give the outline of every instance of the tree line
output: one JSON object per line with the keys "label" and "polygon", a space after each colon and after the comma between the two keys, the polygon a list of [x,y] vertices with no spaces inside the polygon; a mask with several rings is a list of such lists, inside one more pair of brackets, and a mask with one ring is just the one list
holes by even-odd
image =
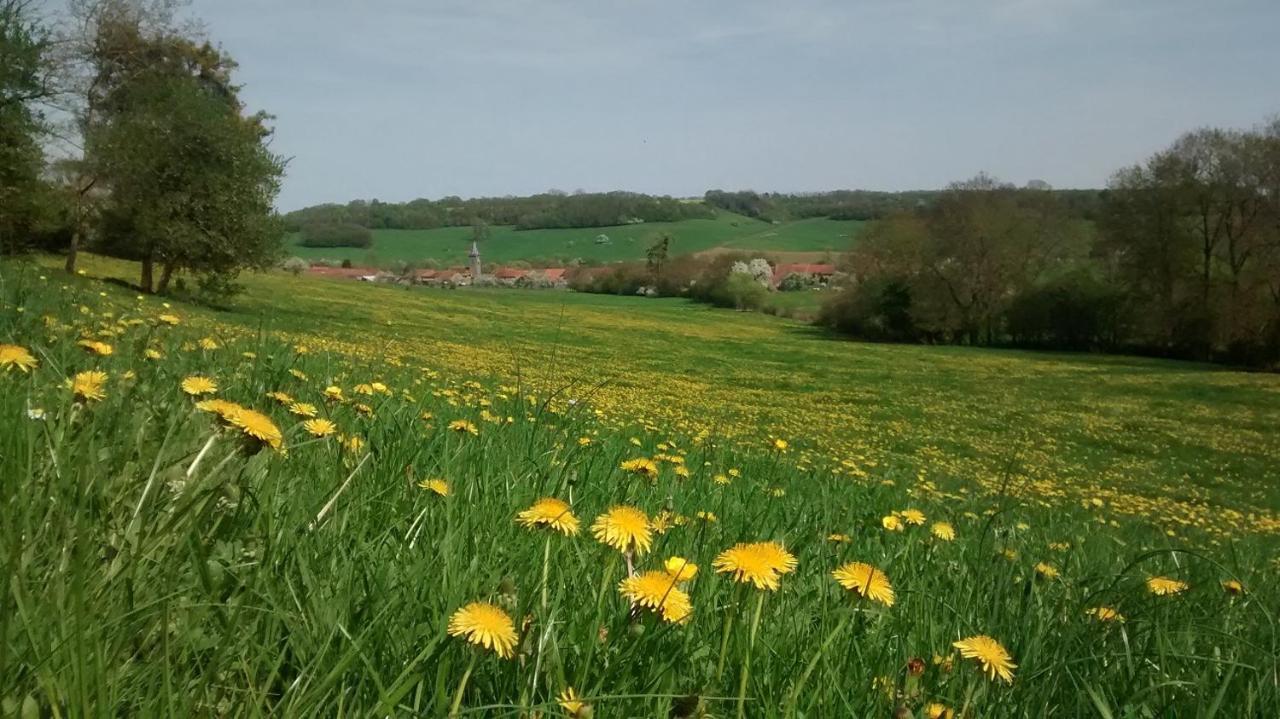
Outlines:
{"label": "tree line", "polygon": [[[893,192],[857,190],[842,190],[808,193],[760,193],[749,190],[734,191],[710,190],[704,194],[704,202],[710,206],[765,221],[786,221],[822,217],[839,220],[876,220],[901,212],[909,212],[931,205],[943,193],[934,190]],[[1095,190],[1053,190],[1041,181],[1030,181],[1027,189],[1042,189],[1050,191],[1073,216],[1089,219],[1095,218],[1099,202],[1099,193]]]}
{"label": "tree line", "polygon": [[180,21],[175,0],[72,0],[66,11],[51,22],[38,15],[31,0],[0,0],[0,159],[0,248],[11,253],[33,248],[65,251],[67,272],[76,271],[79,250],[87,248],[140,262],[139,288],[145,292],[167,292],[175,276],[190,275],[211,299],[235,290],[233,279],[242,269],[271,267],[283,251],[283,226],[273,208],[286,162],[270,150],[270,115],[247,111],[233,78],[237,63],[192,24]]}
{"label": "tree line", "polygon": [[614,226],[644,222],[671,222],[714,217],[714,211],[702,204],[686,202],[671,197],[617,191],[601,193],[574,193],[551,192],[521,197],[488,197],[465,199],[453,196],[437,200],[419,199],[404,203],[357,200],[343,204],[332,203],[308,207],[287,213],[283,219],[289,231],[300,231],[306,225],[356,225],[370,229],[426,229],[472,225],[478,221],[491,225],[513,225],[520,229],[569,228]]}
{"label": "tree line", "polygon": [[1262,366],[1280,362],[1280,123],[1279,119],[1250,130],[1202,129],[1188,133],[1141,164],[1119,170],[1100,194],[1088,220],[1060,194],[1017,188],[984,175],[951,185],[926,206],[900,211],[872,224],[857,240],[844,261],[851,283],[823,307],[822,322],[863,339],[1133,352]]}

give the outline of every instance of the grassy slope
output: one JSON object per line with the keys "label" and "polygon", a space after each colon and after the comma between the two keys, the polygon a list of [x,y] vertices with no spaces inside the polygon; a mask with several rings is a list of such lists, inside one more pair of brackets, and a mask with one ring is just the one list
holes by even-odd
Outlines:
{"label": "grassy slope", "polygon": [[[596,228],[533,230],[518,231],[511,227],[492,227],[492,237],[481,250],[486,261],[497,263],[544,258],[580,258],[604,261],[643,259],[653,237],[660,233],[669,233],[673,237],[672,254],[687,254],[719,247],[766,251],[842,251],[862,226],[860,222],[813,219],[773,225],[722,211],[715,219]],[[358,264],[385,264],[396,260],[419,261],[428,258],[451,264],[464,264],[471,236],[469,226],[426,230],[377,230],[372,248],[365,250],[353,248],[308,248],[297,245],[298,236],[290,236],[291,252],[307,259],[349,259]],[[594,241],[599,234],[607,235],[612,243],[598,246]]]}
{"label": "grassy slope", "polygon": [[[554,696],[572,685],[605,716],[671,717],[673,697],[700,694],[714,716],[732,716],[739,691],[748,717],[926,716],[925,702],[943,702],[965,717],[1275,715],[1276,589],[1274,520],[1280,378],[1161,361],[838,343],[794,323],[680,303],[547,292],[411,291],[283,276],[247,277],[248,293],[235,311],[218,313],[135,294],[93,276],[132,275],[135,268],[86,257],[90,279],[42,279],[0,263],[0,340],[34,348],[40,367],[0,373],[1,563],[8,590],[0,594],[0,693],[7,713],[90,715],[446,716],[455,696],[470,716],[560,715]],[[616,502],[684,516],[635,561],[645,571],[678,554],[703,568],[687,588],[694,613],[682,626],[664,624],[618,595],[623,558],[592,538],[587,526]],[[198,372],[216,378],[220,396],[265,412],[283,429],[289,453],[240,451],[235,429],[221,431],[178,390],[181,378]],[[472,600],[491,600],[510,611],[521,634],[516,660],[501,660],[446,635],[449,614]],[[799,561],[774,593],[736,585],[711,562],[735,541],[781,540]],[[583,529],[574,537],[535,533],[514,523],[515,513],[543,495],[571,498]],[[313,439],[266,391],[283,389],[367,441],[363,450],[340,449],[335,439]],[[835,585],[830,570],[853,559],[884,569],[897,595],[892,607],[861,599]],[[974,633],[997,637],[1018,665],[1011,684],[990,680],[951,644]],[[579,378],[549,411],[484,378],[519,366],[522,381],[558,385]],[[955,524],[956,541],[937,541],[927,525],[885,532],[880,517],[909,507]],[[73,404],[62,378],[93,367],[110,373],[103,399]],[[1020,502],[984,491],[1007,469],[1031,481]],[[618,471],[620,460],[640,455],[662,460],[653,484]],[[1177,596],[1152,596],[1143,583],[1150,574],[1169,574],[1190,584]],[[436,475],[453,482],[447,499],[415,487],[415,480]],[[110,356],[89,355],[75,343],[85,333],[111,342]],[[370,408],[325,401],[321,390],[330,382]],[[1084,610],[1114,605],[1127,621],[1104,626]],[[467,418],[479,426],[476,436],[445,431],[449,420]],[[1250,592],[1233,598],[1218,583],[1239,577]],[[387,394],[357,394],[359,382],[387,382]],[[1253,523],[1223,507],[1258,508]],[[792,443],[781,453],[765,440],[780,434]],[[1168,502],[1168,496],[1191,493],[1206,503]],[[921,677],[906,676],[914,657],[923,658]],[[1177,522],[1209,518],[1205,533]],[[164,311],[181,317],[176,328],[157,321]],[[143,347],[159,348],[163,359],[143,360]],[[199,349],[199,337],[217,338],[218,349]],[[691,471],[678,480],[672,453]],[[1080,491],[1104,505],[1080,507]]]}
{"label": "grassy slope", "polygon": [[[326,338],[355,349],[373,344],[379,357],[391,353],[450,368],[498,374],[541,371],[548,382],[576,381],[586,386],[606,378],[609,399],[668,420],[749,434],[798,438],[816,453],[866,463],[901,457],[930,461],[936,473],[991,487],[1008,475],[1029,493],[1055,500],[1099,494],[1125,504],[1132,513],[1157,512],[1160,522],[1211,522],[1205,501],[1277,519],[1280,493],[1280,378],[1192,364],[1133,358],[938,347],[863,344],[838,340],[797,322],[709,308],[678,299],[651,299],[540,291],[400,289],[341,281],[271,275],[247,278],[248,293],[220,320]],[[1224,521],[1249,523],[1244,514]]]}

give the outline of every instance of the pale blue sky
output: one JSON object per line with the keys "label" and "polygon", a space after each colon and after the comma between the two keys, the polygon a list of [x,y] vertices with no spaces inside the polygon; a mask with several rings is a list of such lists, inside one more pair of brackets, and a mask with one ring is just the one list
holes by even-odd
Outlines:
{"label": "pale blue sky", "polygon": [[802,191],[844,188],[887,189],[935,188],[983,170],[1018,184],[1037,177],[1060,187],[1099,187],[1116,168],[1139,160],[1189,129],[1203,125],[1250,126],[1280,111],[1280,0],[878,0],[677,2],[428,0],[194,0],[192,10],[238,62],[247,103],[277,115],[274,149],[292,158],[279,205],[286,210],[317,202],[369,198],[395,202],[420,197],[526,194],[548,189],[625,190],[696,196],[709,188]]}

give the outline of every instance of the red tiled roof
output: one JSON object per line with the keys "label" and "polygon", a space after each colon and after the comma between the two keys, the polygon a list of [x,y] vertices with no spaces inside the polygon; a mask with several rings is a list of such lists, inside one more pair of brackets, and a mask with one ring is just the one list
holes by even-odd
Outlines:
{"label": "red tiled roof", "polygon": [[547,268],[542,271],[548,279],[553,282],[557,282],[563,279],[567,271],[565,268]]}
{"label": "red tiled roof", "polygon": [[500,268],[493,273],[494,277],[501,279],[519,279],[529,274],[530,270],[525,270],[513,268]]}

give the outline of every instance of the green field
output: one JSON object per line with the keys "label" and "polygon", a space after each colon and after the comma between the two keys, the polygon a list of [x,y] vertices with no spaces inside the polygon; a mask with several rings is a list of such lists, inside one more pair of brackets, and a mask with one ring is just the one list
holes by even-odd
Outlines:
{"label": "green field", "polygon": [[[111,279],[133,280],[136,266],[87,256],[85,278],[57,274],[57,258],[0,264],[0,342],[29,350],[35,367],[0,366],[1,556],[8,585],[0,598],[0,694],[7,714],[449,716],[588,716],[560,697],[571,688],[602,716],[902,717],[1273,716],[1280,705],[1276,559],[1280,541],[1280,377],[1140,358],[863,344],[839,340],[800,322],[684,302],[546,291],[399,288],[276,274],[245,276],[246,293],[226,312],[136,294]],[[489,602],[501,653],[470,644],[449,618],[470,602]],[[542,496],[566,500],[580,525],[564,534],[515,521]],[[1007,678],[986,672],[954,644],[989,634],[1017,665]],[[842,588],[831,572],[856,560],[881,570],[893,594]],[[643,546],[621,552],[597,538],[619,531],[618,504],[644,511]],[[181,385],[196,374],[211,379],[232,409],[200,408]],[[671,556],[697,564],[698,574],[678,580],[663,571]],[[301,419],[310,412],[335,423],[337,435],[319,438]],[[723,554],[740,542],[779,542],[797,563],[764,548]],[[632,567],[661,586],[656,596],[623,582]],[[99,397],[84,384],[90,371],[106,373]]]}
{"label": "green field", "polygon": [[[644,259],[646,251],[655,236],[665,233],[672,236],[671,255],[700,252],[719,247],[767,252],[843,252],[861,228],[862,222],[821,219],[807,219],[776,225],[721,211],[715,219],[574,229],[520,230],[507,226],[491,227],[491,236],[482,249],[484,261],[496,263],[578,258],[607,262]],[[445,264],[465,265],[472,234],[471,227],[451,227],[426,230],[375,230],[372,248],[309,248],[298,245],[299,235],[290,235],[288,252],[307,259],[350,260],[357,265],[382,266],[396,261],[417,262],[430,258]],[[608,235],[609,244],[598,244],[594,241],[601,234]]]}

